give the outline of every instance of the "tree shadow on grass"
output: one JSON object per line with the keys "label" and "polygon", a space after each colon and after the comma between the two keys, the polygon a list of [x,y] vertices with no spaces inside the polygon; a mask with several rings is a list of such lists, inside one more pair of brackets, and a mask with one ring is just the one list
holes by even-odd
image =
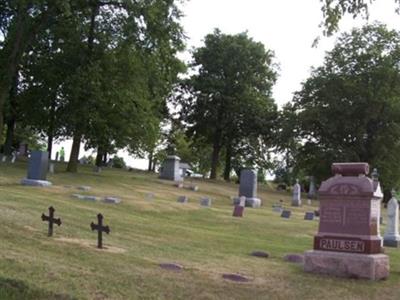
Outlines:
{"label": "tree shadow on grass", "polygon": [[42,289],[38,289],[37,287],[29,286],[24,282],[19,280],[14,279],[6,278],[0,276],[0,300],[6,299],[9,300],[18,300],[22,299],[27,300],[32,299],[41,299],[46,300],[44,299],[65,300],[73,300],[77,299],[70,295],[53,293]]}

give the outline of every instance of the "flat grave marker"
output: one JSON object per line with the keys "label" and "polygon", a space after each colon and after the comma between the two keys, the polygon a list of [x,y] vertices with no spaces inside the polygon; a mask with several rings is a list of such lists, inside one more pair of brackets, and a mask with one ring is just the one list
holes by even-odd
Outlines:
{"label": "flat grave marker", "polygon": [[189,200],[187,196],[179,196],[177,200],[178,204],[179,203],[185,204],[188,203],[188,199]]}
{"label": "flat grave marker", "polygon": [[314,212],[306,212],[304,218],[304,220],[310,220],[308,221],[314,220]]}

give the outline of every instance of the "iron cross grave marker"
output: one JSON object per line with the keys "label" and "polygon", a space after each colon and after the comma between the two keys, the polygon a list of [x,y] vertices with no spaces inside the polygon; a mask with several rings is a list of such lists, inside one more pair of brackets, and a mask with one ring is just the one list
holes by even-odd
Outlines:
{"label": "iron cross grave marker", "polygon": [[51,205],[49,208],[49,216],[47,216],[44,214],[42,214],[41,219],[42,217],[42,221],[46,221],[49,223],[48,226],[48,235],[50,238],[53,234],[53,225],[54,223],[58,225],[59,227],[61,224],[61,219],[59,218],[54,218],[54,214],[55,210]]}
{"label": "iron cross grave marker", "polygon": [[92,221],[90,225],[92,231],[97,230],[98,232],[98,243],[97,248],[102,249],[102,232],[104,232],[108,234],[110,233],[110,229],[109,226],[103,226],[103,218],[102,214],[97,214],[98,224],[94,224]]}

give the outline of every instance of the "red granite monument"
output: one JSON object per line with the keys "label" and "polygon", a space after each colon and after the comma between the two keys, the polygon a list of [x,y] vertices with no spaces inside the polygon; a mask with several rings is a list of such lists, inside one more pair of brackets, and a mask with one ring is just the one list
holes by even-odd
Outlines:
{"label": "red granite monument", "polygon": [[386,278],[389,274],[389,257],[382,253],[382,240],[379,229],[380,209],[380,203],[383,197],[378,180],[366,177],[369,172],[369,165],[365,163],[333,163],[332,170],[334,176],[323,182],[319,190],[320,210],[320,220],[318,233],[314,238],[314,249],[305,253],[304,271],[309,272],[328,274],[344,277],[359,278],[364,278],[375,280]]}

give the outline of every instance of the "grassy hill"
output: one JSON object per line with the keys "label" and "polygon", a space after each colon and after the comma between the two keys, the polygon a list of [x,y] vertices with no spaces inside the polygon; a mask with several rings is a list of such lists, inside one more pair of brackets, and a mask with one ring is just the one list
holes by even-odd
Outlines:
{"label": "grassy hill", "polygon": [[[391,264],[391,274],[388,280],[377,282],[363,280],[343,279],[304,273],[301,266],[284,261],[282,257],[289,253],[301,253],[312,248],[312,239],[317,230],[318,221],[303,221],[304,212],[316,208],[305,205],[301,208],[292,208],[292,218],[287,221],[271,210],[272,204],[283,199],[286,206],[290,206],[290,195],[284,192],[277,192],[263,186],[259,187],[259,196],[264,201],[261,209],[246,208],[244,218],[233,218],[230,196],[237,195],[238,185],[202,180],[192,181],[200,187],[198,192],[175,188],[172,183],[145,173],[106,169],[100,174],[95,173],[88,167],[82,167],[77,175],[63,172],[65,166],[57,165],[55,174],[48,178],[55,185],[50,188],[38,188],[21,186],[18,181],[26,175],[26,166],[23,162],[14,165],[0,164],[0,299],[331,299],[400,299],[400,249],[387,249]],[[110,226],[111,234],[104,236],[105,250],[95,249],[97,234],[91,231],[89,224],[96,221],[97,213],[104,214],[104,223]],[[55,215],[61,217],[63,223],[61,227],[55,226],[54,237],[47,237],[47,224],[40,219],[42,212],[47,214],[50,204],[56,209]],[[122,198],[122,203],[117,205],[79,200],[70,196],[75,193],[102,196],[114,196]],[[248,283],[231,282],[222,278],[222,273],[239,273],[251,279]],[[185,267],[180,273],[159,268],[159,263],[175,263]],[[199,207],[200,196],[210,196],[214,202],[211,208]],[[256,249],[270,252],[270,258],[266,259],[253,257],[248,254]],[[181,204],[176,201],[181,194],[189,197],[189,204]],[[76,190],[81,185],[91,186],[91,190],[87,192]],[[154,193],[154,200],[146,199],[147,193]]]}

